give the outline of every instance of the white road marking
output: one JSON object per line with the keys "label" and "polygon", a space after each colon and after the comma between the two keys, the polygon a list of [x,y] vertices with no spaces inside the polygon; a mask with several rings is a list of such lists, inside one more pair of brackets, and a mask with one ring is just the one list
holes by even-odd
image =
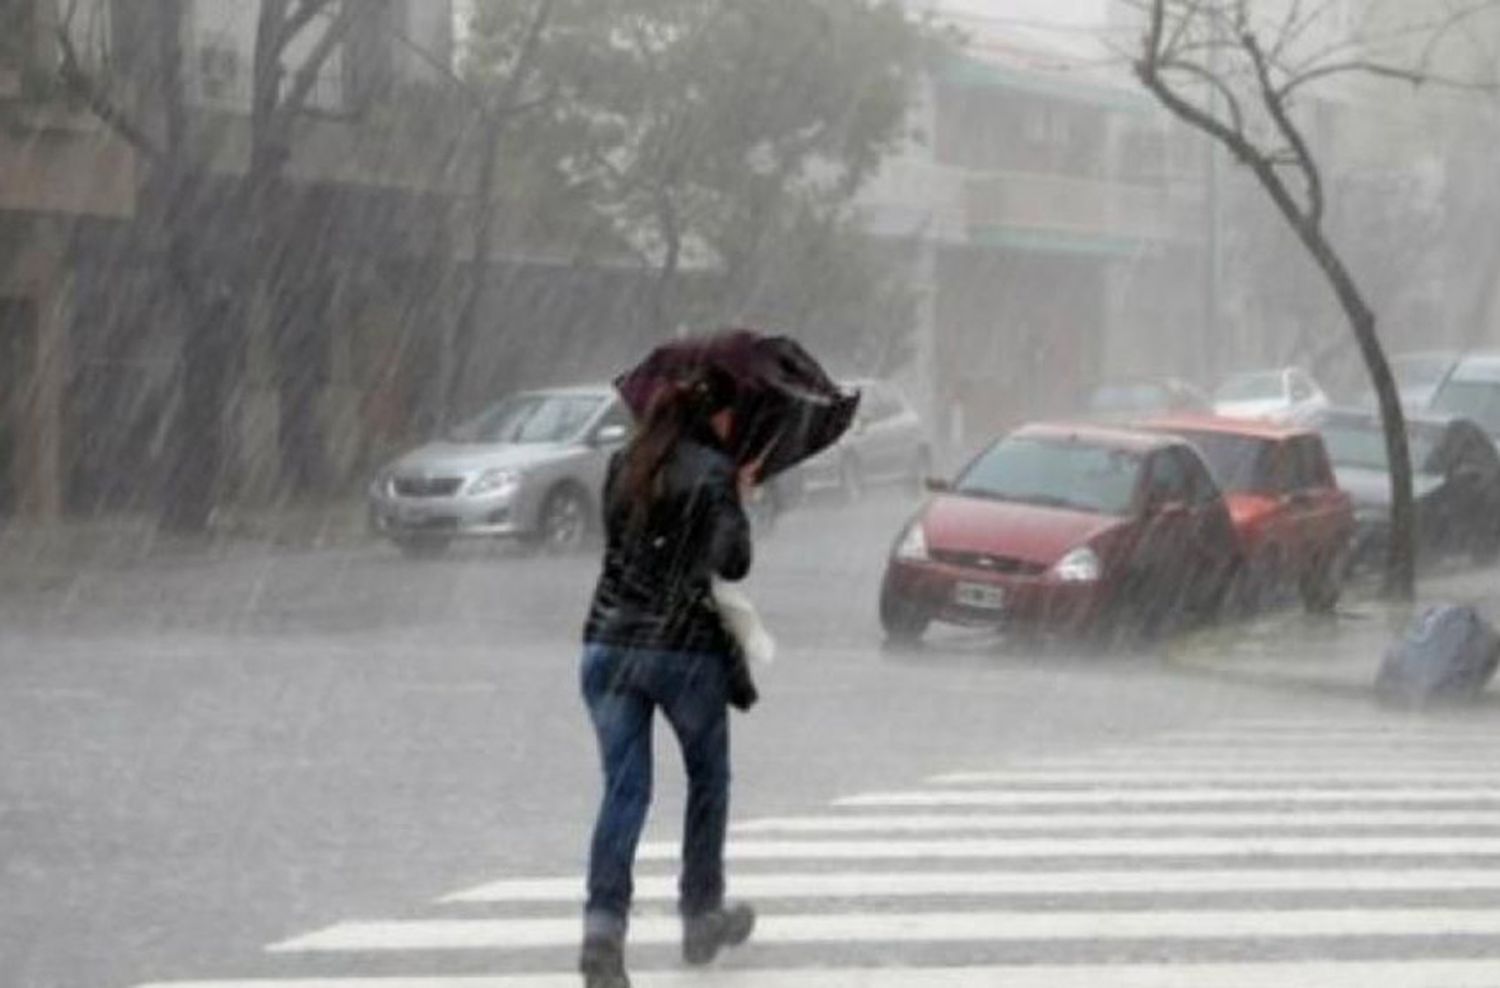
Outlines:
{"label": "white road marking", "polygon": [[1269,830],[1336,828],[1365,830],[1396,827],[1436,830],[1451,828],[1500,828],[1500,810],[1468,810],[1445,808],[1422,810],[1297,810],[1285,808],[1271,811],[1146,813],[1142,812],[1050,813],[950,813],[944,814],[774,817],[747,821],[733,826],[735,833],[798,833],[967,832],[997,830],[1048,832],[1070,830],[1173,830],[1192,831],[1260,828]]}
{"label": "white road marking", "polygon": [[[1433,938],[1500,936],[1500,910],[1428,909],[1200,910],[1145,910],[1090,912],[1025,911],[797,914],[760,916],[754,939],[760,945],[844,943],[1056,942],[1066,940],[1247,940],[1365,937],[1416,937]],[[519,950],[576,946],[581,932],[578,918],[551,919],[455,919],[342,923],[267,947],[275,953],[482,950]],[[681,922],[674,916],[635,917],[629,934],[632,945],[674,945],[681,941]]]}
{"label": "white road marking", "polygon": [[[906,968],[822,967],[798,970],[712,969],[697,971],[630,972],[635,988],[997,988],[1290,988],[1500,988],[1500,959],[1421,960],[1398,959],[1387,961],[1320,961],[1075,965],[1024,965]],[[440,977],[400,976],[158,982],[137,988],[578,988],[579,975],[572,973]]]}
{"label": "white road marking", "polygon": [[1145,789],[1087,788],[1068,790],[926,790],[863,794],[835,800],[834,805],[842,807],[884,807],[1090,805],[1130,804],[1159,805],[1206,803],[1260,804],[1277,803],[1439,803],[1500,801],[1500,787],[1404,788],[1349,788],[1299,787],[1268,789],[1243,789],[1206,787]]}
{"label": "white road marking", "polygon": [[[995,858],[1000,859],[1148,857],[1341,857],[1396,856],[1448,857],[1481,855],[1500,856],[1500,837],[1441,836],[1381,837],[1338,835],[1311,837],[1212,837],[1058,838],[895,840],[729,841],[726,856],[737,861],[795,860],[858,860]],[[639,846],[638,861],[675,860],[681,851],[677,844],[652,842]]]}
{"label": "white road marking", "polygon": [[[1059,766],[1045,769],[953,772],[929,777],[927,783],[943,786],[1008,786],[1075,785],[1090,781],[1108,785],[1206,783],[1217,785],[1323,783],[1378,784],[1437,788],[1500,782],[1500,765],[1493,764],[1480,768],[1457,767],[1445,762],[1418,769],[1387,771],[1303,763],[1287,763],[1228,764],[1221,762],[1192,762],[1172,763],[1149,769],[1126,768],[1116,765]],[[1368,766],[1368,760],[1360,760],[1360,766]]]}
{"label": "white road marking", "polygon": [[[1149,894],[1371,892],[1500,892],[1500,870],[1468,866],[1461,869],[1254,869],[1250,870],[1190,869],[1112,871],[884,871],[837,873],[821,872],[730,875],[732,893],[754,899],[819,899],[985,895],[1064,895]],[[511,903],[582,902],[583,878],[502,879],[443,897],[443,903]],[[677,898],[677,882],[674,876],[654,875],[636,878],[636,901],[671,902]]]}

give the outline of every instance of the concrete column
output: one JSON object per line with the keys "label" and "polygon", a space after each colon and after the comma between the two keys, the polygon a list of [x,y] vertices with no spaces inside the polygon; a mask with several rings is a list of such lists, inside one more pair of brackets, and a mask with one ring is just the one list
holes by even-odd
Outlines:
{"label": "concrete column", "polygon": [[63,254],[63,235],[51,224],[44,222],[36,225],[36,238],[23,263],[22,297],[31,302],[32,326],[17,328],[30,339],[30,367],[22,369],[21,380],[25,382],[20,396],[15,467],[20,515],[32,521],[49,522],[60,519],[64,508],[65,430],[63,407],[69,357],[68,336],[71,288]]}

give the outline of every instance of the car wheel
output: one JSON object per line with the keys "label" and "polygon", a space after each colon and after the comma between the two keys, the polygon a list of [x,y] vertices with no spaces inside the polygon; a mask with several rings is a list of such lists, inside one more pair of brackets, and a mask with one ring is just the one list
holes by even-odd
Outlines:
{"label": "car wheel", "polygon": [[932,616],[922,605],[903,597],[890,586],[884,586],[881,593],[879,607],[879,619],[887,641],[893,645],[908,646],[918,644],[932,621]]}
{"label": "car wheel", "polygon": [[557,554],[577,552],[585,545],[591,533],[590,506],[588,498],[576,487],[566,485],[555,489],[544,501],[538,525],[537,546],[544,551]]}
{"label": "car wheel", "polygon": [[1319,614],[1331,613],[1337,606],[1342,593],[1343,585],[1342,578],[1345,568],[1342,560],[1335,556],[1315,561],[1299,580],[1299,592],[1305,609],[1308,613]]}
{"label": "car wheel", "polygon": [[451,545],[451,539],[440,536],[405,535],[394,537],[393,541],[404,557],[411,559],[431,559],[438,558],[445,554]]}
{"label": "car wheel", "polygon": [[839,471],[839,488],[841,496],[846,503],[855,503],[862,500],[865,490],[865,482],[862,467],[855,457],[848,455],[841,460]]}

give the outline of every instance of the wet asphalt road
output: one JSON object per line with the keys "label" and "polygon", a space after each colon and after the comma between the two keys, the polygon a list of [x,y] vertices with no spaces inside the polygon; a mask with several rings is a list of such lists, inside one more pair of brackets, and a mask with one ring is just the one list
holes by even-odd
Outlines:
{"label": "wet asphalt road", "polygon": [[[578,874],[598,787],[594,753],[576,691],[577,634],[596,566],[593,559],[530,558],[500,549],[467,548],[444,559],[412,562],[376,544],[314,552],[242,547],[227,555],[162,559],[86,571],[57,588],[0,596],[0,986],[126,986],[154,980],[277,973],[265,944],[351,917],[400,916],[444,893],[506,875]],[[815,505],[789,517],[761,544],[751,591],[780,638],[783,656],[761,675],[762,706],[735,721],[735,818],[806,812],[844,794],[910,785],[935,772],[1097,749],[1235,715],[1338,712],[1341,706],[1173,675],[1149,655],[1082,658],[1028,654],[967,632],[944,635],[919,654],[883,653],[873,607],[884,551],[912,504],[886,495],[856,507]],[[655,833],[672,833],[682,794],[675,753],[660,745]]]}

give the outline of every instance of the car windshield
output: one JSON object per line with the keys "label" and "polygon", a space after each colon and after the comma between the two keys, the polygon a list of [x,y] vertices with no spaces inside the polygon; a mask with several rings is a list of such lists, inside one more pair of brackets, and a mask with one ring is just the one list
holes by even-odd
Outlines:
{"label": "car windshield", "polygon": [[1232,377],[1219,386],[1215,394],[1215,401],[1226,402],[1275,400],[1283,397],[1283,380],[1280,372],[1266,372]]}
{"label": "car windshield", "polygon": [[1147,411],[1164,408],[1169,404],[1163,388],[1152,383],[1121,383],[1100,386],[1093,394],[1090,401],[1090,408],[1097,412]]}
{"label": "car windshield", "polygon": [[1272,471],[1272,455],[1275,444],[1270,440],[1228,433],[1183,431],[1178,433],[1193,444],[1199,451],[1218,485],[1226,493],[1261,493],[1275,491],[1275,482]]}
{"label": "car windshield", "polygon": [[1130,512],[1143,459],[1138,453],[1076,441],[1021,437],[1006,439],[981,456],[959,479],[956,489],[959,494],[988,499],[1064,508],[1097,514],[1124,515]]}
{"label": "car windshield", "polygon": [[1392,372],[1399,385],[1405,388],[1433,388],[1441,383],[1454,362],[1452,358],[1441,355],[1410,355],[1393,358],[1390,362]]}
{"label": "car windshield", "polygon": [[506,399],[476,417],[453,428],[448,436],[454,442],[474,444],[542,444],[562,442],[574,437],[600,409],[604,399],[596,396],[570,395],[524,394]]}
{"label": "car windshield", "polygon": [[1445,413],[1470,418],[1492,436],[1500,435],[1500,382],[1460,380],[1450,378],[1437,393],[1432,402],[1432,408]]}
{"label": "car windshield", "polygon": [[[1321,428],[1331,462],[1336,466],[1388,471],[1389,465],[1383,432],[1376,423],[1332,423]],[[1441,439],[1442,431],[1440,426],[1408,422],[1407,427],[1412,461],[1417,470],[1426,469]]]}

